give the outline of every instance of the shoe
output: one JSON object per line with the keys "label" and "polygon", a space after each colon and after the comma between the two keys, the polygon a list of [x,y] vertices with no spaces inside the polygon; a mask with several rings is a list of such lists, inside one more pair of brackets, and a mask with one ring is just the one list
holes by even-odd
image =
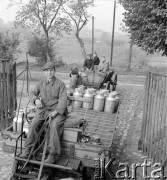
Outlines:
{"label": "shoe", "polygon": [[30,153],[31,149],[29,148],[25,149],[25,151],[20,155],[20,159],[21,158],[27,159]]}
{"label": "shoe", "polygon": [[45,161],[45,163],[53,164],[58,160],[58,156],[56,154],[50,153]]}

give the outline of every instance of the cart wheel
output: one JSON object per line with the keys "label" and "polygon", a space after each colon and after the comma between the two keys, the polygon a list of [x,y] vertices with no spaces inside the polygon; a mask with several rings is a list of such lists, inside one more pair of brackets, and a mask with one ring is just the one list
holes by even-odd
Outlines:
{"label": "cart wheel", "polygon": [[18,160],[14,160],[13,164],[12,173],[13,175],[16,171],[17,173],[18,168],[18,164],[19,164]]}

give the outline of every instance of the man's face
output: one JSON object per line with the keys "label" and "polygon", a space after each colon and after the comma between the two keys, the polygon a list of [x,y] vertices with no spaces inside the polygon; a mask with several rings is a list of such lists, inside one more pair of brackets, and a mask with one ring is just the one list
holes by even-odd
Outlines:
{"label": "man's face", "polygon": [[45,73],[45,77],[46,75],[47,80],[51,80],[55,75],[56,70],[53,68],[49,69],[48,69],[44,71]]}

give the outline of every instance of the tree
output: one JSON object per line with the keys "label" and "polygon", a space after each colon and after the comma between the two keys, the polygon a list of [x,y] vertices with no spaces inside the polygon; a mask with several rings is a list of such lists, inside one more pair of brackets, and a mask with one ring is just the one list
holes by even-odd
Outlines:
{"label": "tree", "polygon": [[43,65],[44,64],[47,57],[46,58],[47,54],[47,50],[48,51],[50,55],[51,61],[55,61],[56,57],[57,53],[58,55],[58,50],[54,38],[50,38],[49,41],[49,45],[50,46],[46,47],[48,45],[44,42],[46,42],[46,40],[45,36],[43,36],[41,37],[36,35],[32,37],[28,42],[28,49],[29,55],[36,57],[37,61],[39,65]]}
{"label": "tree", "polygon": [[51,33],[55,33],[57,35],[61,35],[63,31],[67,32],[68,33],[71,29],[71,25],[69,19],[65,15],[62,10],[62,5],[67,1],[63,0],[29,0],[29,2],[25,4],[22,0],[10,0],[10,6],[17,5],[21,8],[17,11],[17,14],[15,22],[16,25],[22,25],[20,26],[31,28],[29,29],[34,29],[36,33],[40,33],[42,28],[46,41],[45,43],[47,52],[46,50],[47,61],[51,61],[52,58],[49,49],[50,35]]}
{"label": "tree", "polygon": [[94,5],[93,2],[93,0],[70,0],[72,1],[68,1],[67,3],[63,5],[63,9],[66,14],[71,18],[74,23],[76,27],[76,30],[75,35],[78,41],[81,48],[82,54],[85,60],[86,58],[86,51],[84,45],[84,43],[80,36],[80,32],[86,24],[90,16],[88,13],[88,8]]}
{"label": "tree", "polygon": [[11,59],[15,56],[13,55],[16,54],[18,45],[19,45],[19,34],[17,33],[12,32],[8,31],[7,31],[3,33],[1,31],[0,36],[0,58],[3,59]]}
{"label": "tree", "polygon": [[166,0],[158,0],[160,1],[154,0],[120,0],[120,2],[123,6],[125,10],[124,16],[124,20],[125,24],[129,29],[129,33],[131,33],[131,39],[132,43],[138,45],[136,46],[141,47],[148,53],[161,52],[162,54],[167,56],[167,5]]}

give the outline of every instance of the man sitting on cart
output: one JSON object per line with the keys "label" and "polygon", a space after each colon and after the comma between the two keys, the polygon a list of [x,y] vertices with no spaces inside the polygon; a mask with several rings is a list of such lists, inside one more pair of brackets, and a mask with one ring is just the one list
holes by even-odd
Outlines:
{"label": "man sitting on cart", "polygon": [[70,78],[70,82],[69,87],[72,89],[74,89],[81,85],[84,85],[86,87],[88,85],[87,76],[84,72],[79,73],[79,72],[78,68],[73,68],[72,70],[71,68]]}
{"label": "man sitting on cart", "polygon": [[32,104],[33,104],[37,107],[36,112],[31,124],[27,137],[25,144],[25,149],[24,153],[19,156],[22,158],[27,158],[32,148],[37,137],[41,127],[45,121],[46,117],[50,116],[51,118],[51,123],[49,127],[50,129],[50,137],[49,144],[50,152],[46,160],[44,161],[47,163],[53,163],[57,160],[61,150],[60,142],[60,138],[62,134],[63,130],[64,121],[65,121],[67,113],[68,113],[67,106],[67,96],[66,87],[64,83],[56,77],[55,76],[56,69],[55,68],[55,64],[52,62],[48,62],[42,68],[46,77],[39,82],[36,86],[34,90],[29,94],[29,98]]}
{"label": "man sitting on cart", "polygon": [[[103,56],[101,60],[100,66],[99,67],[99,71],[104,73],[107,74],[106,78],[104,79],[102,83],[100,88],[102,87],[104,83],[107,83],[107,89],[111,89],[109,90],[114,91],[116,89],[117,81],[117,75],[114,70],[110,70],[109,66],[109,62],[107,61],[105,56]],[[110,85],[112,85],[112,90],[110,86]]]}
{"label": "man sitting on cart", "polygon": [[83,69],[87,71],[92,71],[94,69],[94,65],[92,57],[92,54],[88,54],[86,59],[85,60],[83,65]]}

